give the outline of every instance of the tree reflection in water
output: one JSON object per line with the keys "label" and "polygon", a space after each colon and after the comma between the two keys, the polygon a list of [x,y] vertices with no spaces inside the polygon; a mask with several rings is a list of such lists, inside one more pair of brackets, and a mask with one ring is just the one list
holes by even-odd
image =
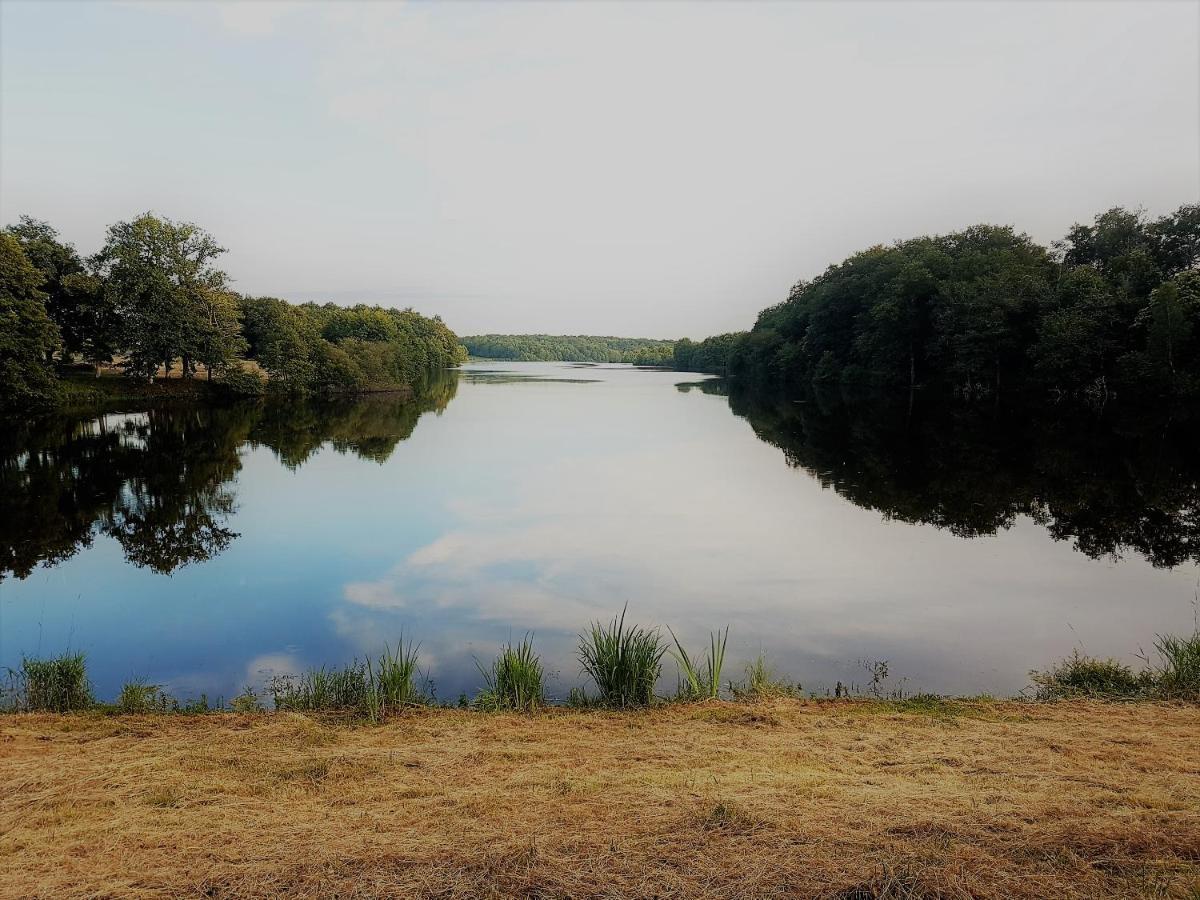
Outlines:
{"label": "tree reflection in water", "polygon": [[399,442],[411,436],[422,413],[441,412],[455,395],[457,376],[446,372],[414,398],[388,393],[337,403],[268,402],[220,406],[158,408],[143,412],[81,417],[60,415],[7,425],[0,432],[0,576],[27,577],[38,565],[55,566],[92,544],[97,533],[111,536],[121,545],[128,563],[164,574],[219,555],[239,534],[228,525],[236,510],[234,480],[241,467],[240,449],[245,445],[269,447],[287,467],[298,468],[322,446],[377,462],[387,461]]}

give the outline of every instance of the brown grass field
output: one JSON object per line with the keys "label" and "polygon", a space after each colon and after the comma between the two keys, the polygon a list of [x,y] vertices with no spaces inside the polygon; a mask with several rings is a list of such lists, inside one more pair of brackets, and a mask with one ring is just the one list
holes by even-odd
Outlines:
{"label": "brown grass field", "polygon": [[895,898],[1200,897],[1200,705],[1106,702],[901,704],[780,700],[669,706],[629,713],[553,710],[530,716],[420,709],[378,726],[331,723],[288,714],[187,716],[7,715],[0,718],[0,892],[4,897],[766,897]]}

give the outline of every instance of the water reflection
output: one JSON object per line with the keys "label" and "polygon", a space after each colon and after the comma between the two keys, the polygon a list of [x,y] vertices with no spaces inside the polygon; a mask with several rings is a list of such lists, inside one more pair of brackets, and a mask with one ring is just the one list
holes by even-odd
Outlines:
{"label": "water reflection", "polygon": [[[1092,559],[1138,553],[1156,567],[1171,568],[1200,559],[1200,433],[1197,420],[1168,414],[1149,415],[1110,409],[1101,414],[1058,407],[949,406],[876,395],[846,396],[833,390],[798,399],[736,391],[729,397],[732,412],[747,419],[758,438],[781,449],[789,466],[800,468],[860,507],[879,511],[888,519],[935,526],[967,539],[1009,530],[1022,514],[1042,525],[1055,540],[1068,541]],[[710,393],[728,390],[719,382],[699,386]]]}
{"label": "water reflection", "polygon": [[235,479],[242,466],[243,447],[267,447],[289,470],[300,467],[322,446],[380,464],[388,460],[398,443],[410,437],[422,413],[443,410],[455,394],[457,379],[447,374],[436,379],[414,399],[395,394],[374,395],[354,402],[242,404],[226,407],[169,407],[134,413],[117,413],[85,418],[56,416],[10,425],[0,437],[0,579],[9,574],[26,579],[37,565],[54,566],[92,545],[97,533],[116,539],[130,564],[167,575],[188,564],[210,560],[221,553],[240,535],[228,525],[236,511]]}
{"label": "water reflection", "polygon": [[1190,628],[1197,573],[1195,423],[1092,415],[1068,422],[1061,411],[966,410],[829,395],[795,399],[728,395],[722,383],[660,371],[513,363],[452,375],[414,403],[389,395],[329,405],[271,404],[43,420],[0,435],[0,566],[15,576],[0,584],[0,667],[19,664],[21,655],[83,649],[100,696],[114,696],[125,678],[145,677],[183,696],[229,696],[274,674],[361,658],[404,632],[420,641],[426,669],[446,699],[479,688],[478,668],[505,641],[533,631],[557,697],[582,681],[574,651],[578,630],[629,603],[631,620],[671,626],[690,647],[700,647],[711,628],[730,624],[729,676],[760,651],[810,689],[863,678],[862,658],[885,658],[912,689],[1012,693],[1027,673],[1075,647],[1127,657],[1159,632]]}

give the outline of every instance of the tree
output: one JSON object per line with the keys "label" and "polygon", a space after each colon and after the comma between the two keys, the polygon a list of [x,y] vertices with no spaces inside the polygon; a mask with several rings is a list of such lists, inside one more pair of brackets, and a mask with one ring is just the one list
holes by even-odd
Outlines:
{"label": "tree", "polygon": [[38,289],[44,278],[29,260],[15,237],[8,233],[0,233],[0,408],[14,408],[52,404],[58,394],[57,383],[49,361],[61,338],[59,330],[47,315],[44,304],[45,295]]}
{"label": "tree", "polygon": [[218,371],[230,364],[242,348],[235,297],[228,291],[226,274],[214,266],[214,260],[224,251],[207,232],[189,223],[177,223],[146,213],[131,221],[118,223],[109,229],[106,244],[97,257],[97,264],[106,276],[105,289],[121,318],[127,372],[136,376],[152,378],[160,364],[169,370],[175,359],[182,359],[184,377],[192,377],[197,360]]}

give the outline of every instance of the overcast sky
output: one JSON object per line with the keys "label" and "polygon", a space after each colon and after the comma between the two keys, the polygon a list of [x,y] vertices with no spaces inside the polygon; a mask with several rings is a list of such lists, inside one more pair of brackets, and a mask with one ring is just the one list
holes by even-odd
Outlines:
{"label": "overcast sky", "polygon": [[539,331],[674,337],[748,328],[758,310],[783,298],[792,283],[865,246],[984,221],[1013,225],[1046,242],[1110,205],[1142,206],[1155,216],[1200,199],[1200,2],[1030,2],[642,4],[183,3],[0,2],[0,221],[26,213],[49,220],[84,253],[97,249],[107,225],[146,210],[203,225],[230,250],[224,260],[238,290],[299,300],[370,301],[441,314],[458,333]]}

